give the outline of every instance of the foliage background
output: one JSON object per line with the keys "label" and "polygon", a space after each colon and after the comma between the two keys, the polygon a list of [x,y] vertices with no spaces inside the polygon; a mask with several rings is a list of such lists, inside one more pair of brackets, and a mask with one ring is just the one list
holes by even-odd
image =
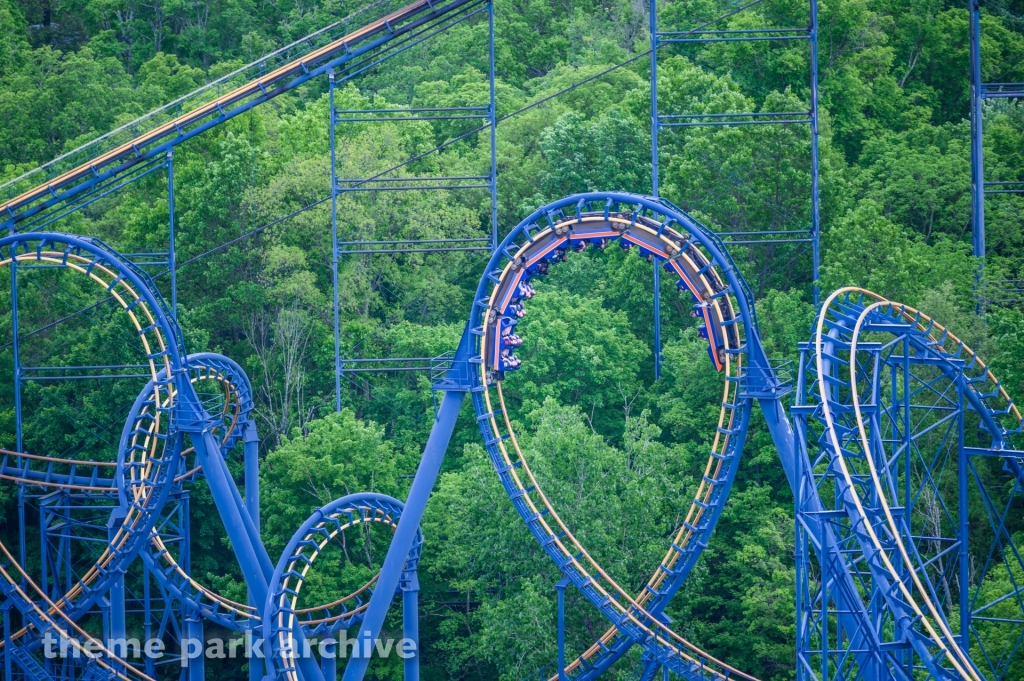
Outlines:
{"label": "foliage background", "polygon": [[[822,290],[855,283],[923,308],[981,349],[1012,395],[1024,395],[1024,315],[1005,282],[1024,278],[1024,203],[1014,195],[988,201],[988,262],[979,286],[971,253],[966,7],[947,0],[821,0]],[[570,525],[616,578],[638,589],[683,517],[715,425],[720,379],[709,371],[703,344],[670,284],[663,290],[666,376],[653,383],[651,273],[645,262],[617,250],[573,256],[541,283],[524,324],[523,368],[508,383],[528,453]],[[179,274],[179,313],[190,351],[219,351],[243,363],[257,388],[262,454],[264,536],[273,556],[311,510],[342,494],[365,489],[404,496],[434,415],[428,378],[417,373],[359,376],[343,387],[344,412],[334,415],[329,206],[322,204],[235,246],[189,264]],[[0,181],[15,176],[357,9],[352,0],[0,0]],[[559,577],[513,514],[486,460],[469,412],[462,416],[423,527],[427,542],[422,568],[424,679],[524,679],[554,660],[555,583]],[[719,657],[766,680],[793,677],[792,498],[764,426],[755,415],[739,478],[714,540],[669,612],[680,632]],[[218,127],[181,147],[175,155],[179,259],[184,261],[325,197],[329,186],[326,84],[315,82]],[[591,188],[650,191],[650,123],[645,59],[503,123],[497,129],[501,232],[542,202]],[[747,126],[662,133],[662,193],[720,231],[795,229],[809,224],[809,144],[804,127]],[[483,263],[475,254],[346,257],[341,268],[342,349],[346,357],[434,357],[455,346]],[[647,4],[636,0],[496,0],[498,113],[505,114],[647,49]],[[664,49],[659,59],[663,112],[806,111],[808,54],[800,43],[763,43]],[[339,90],[339,109],[470,105],[485,102],[486,23],[470,21]],[[346,240],[481,236],[489,227],[489,199],[473,191],[346,196],[339,204],[340,230]],[[138,389],[128,381],[96,387],[30,386],[26,449],[111,457],[123,411]],[[754,291],[770,356],[792,359],[813,318],[807,249],[779,245],[733,249]],[[123,251],[160,251],[169,237],[164,177],[155,175],[67,220],[60,229],[100,236]],[[349,124],[339,130],[339,175],[359,178],[462,134],[456,122]],[[25,352],[33,360],[72,365],[133,356],[115,319],[100,312],[33,337]],[[194,575],[230,596],[244,598],[244,586],[201,482],[193,490]],[[1018,2],[984,5],[984,80],[1024,81],[1024,35]],[[985,107],[987,173],[990,180],[1024,180],[1024,110],[1011,101]],[[359,533],[314,571],[309,604],[367,579],[385,551],[386,534]],[[90,302],[90,293],[53,277],[26,288],[22,328],[41,326]],[[471,137],[401,171],[408,174],[479,174],[487,169],[487,139]],[[806,26],[807,5],[795,0],[770,0],[715,27]],[[731,8],[717,0],[677,0],[661,4],[662,28],[685,31]],[[583,650],[606,627],[594,611],[569,592],[569,653]],[[9,336],[0,338],[0,447],[14,445]],[[401,678],[398,665],[374,663],[377,678]],[[15,496],[4,489],[4,520],[16,518]],[[10,305],[0,305],[0,334],[9,334]],[[238,665],[217,667],[219,678],[243,678]],[[633,659],[615,670],[626,679]],[[987,315],[973,317],[980,296]]]}

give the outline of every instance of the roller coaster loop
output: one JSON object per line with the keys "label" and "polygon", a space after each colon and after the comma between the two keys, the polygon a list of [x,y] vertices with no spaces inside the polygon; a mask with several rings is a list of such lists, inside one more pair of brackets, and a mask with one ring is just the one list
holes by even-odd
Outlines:
{"label": "roller coaster loop", "polygon": [[[507,235],[486,266],[462,340],[435,388],[445,393],[407,501],[367,493],[347,496],[320,508],[298,529],[274,567],[261,541],[258,527],[224,462],[235,443],[256,446],[252,390],[242,368],[220,354],[185,354],[179,331],[147,276],[96,239],[53,233],[19,234],[0,240],[0,265],[15,268],[52,267],[84,275],[117,301],[141,340],[150,377],[127,416],[115,463],[4,451],[0,478],[34,488],[71,490],[93,500],[112,518],[106,548],[69,588],[54,596],[0,542],[0,586],[5,598],[4,658],[27,678],[54,678],[37,656],[44,636],[56,635],[82,652],[79,675],[127,679],[153,676],[117,656],[83,628],[81,621],[122,579],[138,553],[163,592],[196,616],[237,631],[258,631],[268,646],[267,672],[276,679],[320,681],[326,669],[302,651],[302,641],[359,625],[359,640],[376,641],[395,593],[404,594],[406,631],[415,638],[416,572],[423,540],[419,525],[465,394],[469,392],[488,455],[516,511],[563,576],[609,620],[609,630],[553,678],[595,679],[635,646],[641,648],[642,679],[662,670],[686,679],[754,679],[674,632],[665,611],[708,544],[732,488],[755,400],[759,403],[797,502],[798,676],[805,679],[1003,679],[1021,643],[1023,561],[1012,532],[1024,483],[1023,455],[1011,442],[1021,431],[1021,413],[974,351],[919,311],[860,289],[837,290],[821,306],[811,342],[802,345],[791,422],[781,402],[792,390],[775,372],[761,344],[753,297],[720,239],[667,200],[610,191],[569,196],[536,210]],[[642,591],[632,595],[616,582],[574,535],[542,488],[515,433],[502,386],[506,374],[519,369],[517,324],[534,292],[529,282],[578,251],[611,246],[633,251],[678,279],[679,294],[688,298],[708,346],[708,369],[723,376],[722,407],[707,462],[688,513]],[[199,474],[205,476],[250,590],[250,604],[235,603],[198,583],[172,553],[161,534],[176,495]],[[381,523],[395,532],[380,573],[352,594],[325,605],[299,608],[299,592],[316,557],[339,532],[362,523]],[[370,658],[352,657],[343,678],[362,679]],[[196,386],[205,382],[220,386],[217,400],[201,399]],[[21,629],[11,631],[11,608],[20,613]],[[406,665],[407,678],[418,677],[418,659]]]}
{"label": "roller coaster loop", "polygon": [[[6,680],[203,679],[202,665],[181,669],[125,660],[105,640],[125,635],[125,582],[143,572],[147,602],[163,602],[157,637],[181,639],[201,632],[204,621],[261,640],[269,655],[250,662],[250,680],[322,681],[337,678],[336,662],[307,652],[307,643],[358,628],[357,643],[374,647],[395,596],[402,594],[403,635],[418,643],[418,569],[424,538],[419,527],[465,396],[469,394],[487,453],[511,504],[564,579],[609,621],[606,631],[565,664],[564,629],[560,629],[557,679],[590,680],[620,669],[628,653],[640,661],[637,678],[754,679],[674,631],[667,610],[710,542],[735,481],[756,401],[795,499],[796,676],[799,681],[940,679],[1018,681],[1024,636],[1024,560],[1020,552],[1024,462],[1021,412],[976,352],[926,314],[863,289],[841,288],[822,302],[809,342],[802,344],[795,385],[777,373],[762,344],[753,295],[720,238],[666,199],[615,192],[591,192],[556,200],[526,216],[490,254],[458,348],[444,357],[433,387],[444,395],[406,500],[359,492],[328,503],[301,524],[275,563],[262,542],[259,523],[258,446],[252,385],[239,364],[219,354],[188,354],[176,319],[147,273],[98,239],[38,230],[164,167],[173,207],[172,151],[176,145],[324,74],[342,83],[476,15],[489,18],[492,101],[470,113],[494,139],[493,4],[484,0],[417,0],[353,30],[337,25],[243,70],[252,79],[225,93],[207,88],[0,187],[0,265],[10,272],[18,451],[0,450],[0,483],[39,500],[41,561],[27,560],[23,515],[17,549],[0,542],[4,674]],[[708,369],[722,377],[721,407],[704,468],[683,523],[666,540],[665,554],[638,593],[626,591],[572,532],[531,466],[507,405],[503,379],[520,367],[518,322],[529,312],[533,281],[579,251],[610,247],[632,251],[674,279],[707,344]],[[117,306],[143,381],[117,440],[108,457],[32,451],[22,443],[17,277],[44,269],[67,274]],[[346,530],[373,524],[389,528],[394,534],[379,573],[351,593],[318,606],[299,602],[314,562]],[[187,528],[190,485],[204,477],[248,589],[245,604],[203,585],[190,569]],[[227,465],[238,444],[243,445],[246,483],[243,497]],[[70,646],[75,656],[56,662],[43,656],[44,642],[55,637]],[[343,668],[345,681],[363,680],[371,657],[354,655]],[[652,82],[657,82],[657,11],[650,3]],[[406,681],[419,679],[419,653],[403,664]],[[811,2],[810,44],[817,50],[816,3]],[[395,166],[368,179],[347,182],[386,184]],[[817,263],[817,198],[812,199],[813,238]],[[496,168],[492,150],[490,185],[494,213]],[[817,105],[811,100],[812,140],[816,140]],[[172,236],[168,272],[177,271]],[[817,91],[816,59],[812,58],[812,90]]]}

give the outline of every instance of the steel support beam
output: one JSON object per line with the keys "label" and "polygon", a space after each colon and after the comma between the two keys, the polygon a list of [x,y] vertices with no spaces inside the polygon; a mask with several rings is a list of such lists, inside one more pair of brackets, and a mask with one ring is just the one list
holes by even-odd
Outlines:
{"label": "steel support beam", "polygon": [[[649,9],[650,53],[650,99],[651,121],[651,176],[652,196],[659,197],[659,146],[658,137],[660,121],[658,110],[657,53],[659,41],[657,27],[657,0],[650,0]],[[654,371],[656,380],[660,378],[661,370],[661,325],[660,302],[660,273],[659,260],[655,258],[653,273],[653,316],[654,338]]]}
{"label": "steel support beam", "polygon": [[336,159],[336,118],[334,102],[335,98],[336,78],[335,73],[332,68],[328,71],[329,81],[329,133],[331,176],[331,215],[333,314],[335,381],[335,412],[341,412],[341,376],[342,368],[340,348],[339,287],[339,247],[337,217],[337,203],[338,189]]}
{"label": "steel support beam", "polygon": [[420,587],[417,572],[409,571],[402,577],[403,611],[403,636],[407,641],[411,641],[413,653],[411,657],[405,658],[403,662],[404,681],[420,681],[420,642],[418,622],[418,603]]}
{"label": "steel support beam", "polygon": [[820,174],[819,143],[818,42],[818,15],[817,0],[809,0],[810,16],[810,69],[811,107],[810,111],[811,137],[811,200],[812,222],[811,226],[812,248],[812,265],[813,299],[816,306],[820,301],[819,271],[820,261]]}
{"label": "steel support beam", "polygon": [[[981,59],[980,0],[969,0],[969,24],[970,112],[971,134],[971,170],[972,204],[971,216],[973,255],[977,258],[985,258],[984,198],[983,117],[983,103]],[[979,268],[978,275],[980,281],[981,272]]]}
{"label": "steel support beam", "polygon": [[558,677],[559,681],[567,681],[568,678],[565,672],[566,663],[565,652],[565,594],[566,588],[572,583],[567,577],[563,577],[555,586],[557,593],[558,622],[557,627],[557,659]]}
{"label": "steel support beam", "polygon": [[491,207],[491,236],[490,247],[492,251],[497,248],[498,240],[497,166],[496,141],[497,114],[496,109],[496,88],[495,51],[494,0],[488,0],[488,52],[489,68],[488,72],[489,88],[489,107],[488,111],[490,127],[489,135],[490,149],[490,164],[489,183]]}
{"label": "steel support beam", "polygon": [[168,150],[166,158],[169,218],[169,247],[168,264],[170,280],[171,298],[171,317],[177,323],[177,271],[176,248],[176,214],[175,201],[174,178],[173,150]]}
{"label": "steel support beam", "polygon": [[[361,648],[367,641],[375,642],[381,633],[385,617],[404,571],[404,567],[437,477],[467,389],[458,389],[458,382],[471,355],[470,333],[467,327],[455,357],[453,369],[448,373],[452,380],[451,388],[445,393],[406,501],[403,513],[390,545],[357,638],[357,643]],[[350,658],[344,673],[343,681],[363,681],[369,662],[368,656]]]}

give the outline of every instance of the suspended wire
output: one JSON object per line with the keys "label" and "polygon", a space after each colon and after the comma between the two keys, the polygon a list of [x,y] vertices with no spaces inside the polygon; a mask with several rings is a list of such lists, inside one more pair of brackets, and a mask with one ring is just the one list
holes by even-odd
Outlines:
{"label": "suspended wire", "polygon": [[[18,336],[19,341],[29,338],[39,333],[41,333],[62,323],[68,321],[101,305],[114,300],[115,299],[111,296],[70,314],[27,333]],[[13,340],[1,346],[0,350],[13,346],[14,342]]]}
{"label": "suspended wire", "polygon": [[[70,459],[82,452],[86,449],[87,444],[83,443],[79,444],[74,444],[70,445],[58,454],[58,458],[66,458]],[[121,422],[125,420],[130,412],[134,402],[134,398],[130,401],[126,400],[122,406],[115,414],[115,422]]]}
{"label": "suspended wire", "polygon": [[[267,230],[329,201],[330,195],[314,201],[287,214],[182,262],[176,264],[175,271],[251,238]],[[627,59],[518,109],[495,119],[496,124],[522,114],[650,55],[651,50],[647,50]],[[489,128],[489,122],[449,140],[427,151],[409,158],[357,183],[353,183],[353,187],[361,186],[446,148]],[[691,35],[732,16],[765,2],[765,0],[752,0],[747,3],[678,35],[682,36]],[[19,336],[19,340],[33,336],[113,299],[109,297],[86,308],[27,333]],[[167,268],[153,276],[154,281],[169,274],[172,268]],[[1,346],[0,351],[13,345],[13,340]]]}
{"label": "suspended wire", "polygon": [[1009,8],[1006,3],[1005,3],[1000,0],[984,0],[983,4],[988,7],[994,8],[996,14],[1002,15],[1002,17],[1019,26],[1024,18]]}
{"label": "suspended wire", "polygon": [[42,390],[36,390],[36,396],[53,407],[69,416],[73,417],[73,420],[80,418],[84,418],[94,426],[109,435],[114,441],[109,440],[105,438],[99,433],[95,433],[98,439],[105,443],[109,447],[116,448],[119,437],[107,428],[80,410],[73,411],[68,407],[66,403],[62,404],[57,403],[53,398],[48,395],[48,391]]}
{"label": "suspended wire", "polygon": [[[253,237],[269,229],[293,218],[330,200],[330,195],[317,200],[290,213],[254,229],[187,260],[176,264],[175,271],[184,267]],[[153,277],[155,279],[163,277],[170,273],[171,269],[169,266]]]}
{"label": "suspended wire", "polygon": [[[651,50],[647,50],[599,72],[505,115],[495,119],[495,123],[499,123],[538,107],[556,98],[650,55]],[[360,186],[432,154],[440,151],[455,143],[489,128],[490,122],[476,128],[443,143],[434,148],[384,170],[373,176],[353,185]],[[753,0],[748,3],[723,15],[702,24],[680,35],[690,35],[745,10],[765,2],[765,0]]]}
{"label": "suspended wire", "polygon": [[[801,218],[790,212],[788,208],[771,198],[762,196],[752,184],[748,178],[740,175],[735,171],[726,172],[716,165],[710,157],[698,148],[697,152],[705,161],[709,167],[715,167],[717,171],[723,178],[727,179],[731,176],[735,179],[734,183],[730,188],[741,184],[746,186],[749,190],[749,196],[757,199],[767,207],[788,221],[802,222]],[[768,148],[766,144],[764,151],[759,156],[767,152]]]}
{"label": "suspended wire", "polygon": [[[792,257],[784,262],[777,262],[769,267],[765,267],[758,276],[758,291],[762,292],[766,289],[773,278],[780,274],[791,265],[799,258],[805,255],[809,245],[808,243],[798,243],[796,244],[780,244],[784,246],[789,245],[795,246]],[[770,244],[770,241],[764,242]]]}
{"label": "suspended wire", "polygon": [[[392,323],[398,320],[399,316],[405,313],[415,304],[423,298],[423,294],[421,293],[410,300],[384,320],[380,328],[376,329],[372,332],[361,339],[347,351],[351,354],[367,341],[372,340],[385,340],[383,329],[387,327]],[[381,270],[370,270],[375,274],[381,274]],[[430,309],[424,304],[424,313]],[[404,293],[401,288],[396,286],[402,293]],[[460,271],[456,276],[461,275]]]}
{"label": "suspended wire", "polygon": [[[112,330],[126,346],[132,347],[137,351],[146,355],[146,349],[137,333],[132,333],[122,324],[115,324]],[[56,300],[64,302],[67,308],[73,308],[80,304],[72,300],[62,288],[49,288],[42,283],[31,278],[26,278],[26,281],[45,293],[51,296]],[[90,306],[86,309],[94,310],[96,306]],[[95,314],[90,316],[95,319]]]}
{"label": "suspended wire", "polygon": [[696,201],[690,203],[690,206],[698,206],[703,203],[717,200],[733,189],[741,185],[746,185],[750,190],[747,195],[757,199],[768,208],[787,220],[795,221],[799,224],[802,220],[797,216],[790,213],[786,207],[773,199],[759,195],[746,176],[747,172],[751,171],[756,163],[762,160],[768,153],[771,148],[767,145],[762,145],[760,149],[750,163],[743,176],[739,175],[737,171],[724,171],[719,164],[713,163],[711,158],[697,148],[697,151],[707,165],[727,181],[731,179],[732,183],[722,188],[715,188]]}
{"label": "suspended wire", "polygon": [[38,171],[47,169],[81,152],[87,148],[124,131],[132,129],[147,120],[196,98],[207,91],[221,86],[248,70],[258,66],[274,57],[282,54],[303,43],[309,43],[315,38],[343,25],[358,16],[383,4],[386,0],[375,0],[374,2],[360,8],[343,18],[300,39],[286,45],[203,86],[133,120],[45,163],[38,167],[6,182],[0,184],[0,189],[12,186]]}
{"label": "suspended wire", "polygon": [[[329,196],[315,201],[292,212],[254,229],[191,258],[176,264],[175,271],[255,236],[267,230],[330,200]],[[76,317],[115,299],[112,295],[84,308],[29,332],[18,336],[19,341],[26,339]],[[169,274],[172,268],[168,267],[152,277],[155,281]],[[0,351],[13,345],[13,340],[0,346]]]}

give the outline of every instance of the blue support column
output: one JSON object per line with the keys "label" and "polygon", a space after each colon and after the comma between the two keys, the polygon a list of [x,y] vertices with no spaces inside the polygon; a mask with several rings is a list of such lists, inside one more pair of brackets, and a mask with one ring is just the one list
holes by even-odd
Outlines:
{"label": "blue support column", "polygon": [[244,438],[244,464],[245,486],[245,504],[256,531],[260,533],[260,492],[258,451],[259,443],[257,430],[254,422],[250,420],[246,427]]}
{"label": "blue support column", "polygon": [[[125,578],[123,572],[112,585],[108,596],[110,604],[110,626],[109,631],[110,639],[117,640],[122,640],[126,638],[126,614],[125,591]],[[109,542],[113,539],[123,524],[126,514],[126,510],[123,506],[114,507],[107,524]]]}
{"label": "blue support column", "polygon": [[810,0],[810,63],[811,99],[810,103],[811,135],[811,218],[813,299],[816,306],[820,301],[819,271],[820,261],[820,207],[819,164],[819,114],[818,91],[818,18],[817,0]]}
{"label": "blue support column", "polygon": [[968,389],[962,367],[957,379],[958,407],[959,411],[958,426],[958,450],[959,462],[958,466],[959,542],[960,621],[960,644],[966,651],[969,647],[971,619],[970,588],[970,560],[968,552],[968,533],[969,529],[968,506],[968,456],[965,444],[965,415],[964,393]]}
{"label": "blue support column", "polygon": [[972,207],[971,217],[973,251],[975,257],[981,258],[985,256],[984,204],[984,175],[982,142],[983,138],[982,119],[983,109],[980,36],[980,0],[970,0],[970,37],[969,42],[971,149]]}
{"label": "blue support column", "polygon": [[176,243],[175,220],[175,205],[173,159],[173,151],[168,151],[166,155],[168,182],[169,232],[169,255],[168,260],[171,294],[171,315],[175,322],[177,321],[177,288],[176,265]]}
{"label": "blue support column", "polygon": [[[18,452],[23,452],[21,381],[18,292],[17,281],[17,262],[14,258],[14,248],[12,245],[11,250],[12,261],[10,265],[11,291],[11,313],[13,372],[16,443],[15,447]],[[11,236],[17,234],[12,222],[9,232]]]}
{"label": "blue support column", "polygon": [[101,615],[101,632],[100,641],[105,644],[111,639],[110,626],[110,602],[108,597],[100,597],[96,602]]}
{"label": "blue support column", "polygon": [[233,502],[233,506],[239,520],[240,529],[248,540],[248,543],[252,546],[258,561],[257,566],[266,575],[272,574],[272,569],[268,569],[271,565],[269,555],[262,543],[260,533],[253,521],[248,509],[222,456],[218,461],[212,462],[221,468],[220,475],[227,483],[226,490]]}
{"label": "blue support column", "polygon": [[566,661],[565,658],[565,613],[564,609],[565,591],[571,582],[568,577],[563,577],[556,585],[558,608],[557,655],[558,677],[559,681],[567,681],[568,678],[565,672]]}
{"label": "blue support column", "polygon": [[337,677],[337,655],[338,649],[337,642],[331,638],[326,638],[322,644],[323,655],[321,659],[321,671],[324,677],[325,681],[336,681]]}
{"label": "blue support column", "polygon": [[[257,532],[260,532],[260,499],[258,450],[259,442],[255,424],[251,419],[246,427],[244,443],[245,499],[246,507]],[[254,657],[248,660],[249,667],[248,674],[249,681],[260,681],[264,674],[263,663],[258,659]],[[256,603],[250,588],[248,592],[248,603],[258,609],[262,608],[262,603]]]}
{"label": "blue support column", "polygon": [[[254,603],[266,603],[268,582],[273,572],[273,567],[250,514],[243,502],[220,453],[218,445],[207,428],[200,433],[191,433],[197,458],[207,478],[211,493],[243,573],[250,596]],[[299,654],[296,659],[301,681],[322,681],[322,675],[314,658]],[[298,646],[304,644],[301,629],[297,629]],[[185,392],[179,388],[179,394]]]}
{"label": "blue support column", "polygon": [[[266,603],[268,582],[273,572],[273,566],[249,515],[231,478],[217,444],[207,427],[200,432],[191,432],[193,445],[199,462],[207,478],[210,491],[239,563],[248,588],[255,603]],[[323,681],[323,676],[313,657],[299,654],[295,657],[301,681]],[[187,384],[178,388],[178,394],[188,396],[191,391],[191,385]],[[300,628],[296,628],[297,645],[302,646],[304,642]],[[201,407],[195,404],[192,408],[196,414],[202,414]],[[179,380],[188,381],[187,375]]]}
{"label": "blue support column", "polygon": [[0,611],[3,615],[4,625],[4,677],[5,681],[13,681],[12,651],[15,643],[11,638],[11,611],[13,603],[8,599],[0,607]]}
{"label": "blue support column", "polygon": [[[902,433],[907,434],[912,433],[912,415],[911,365],[910,360],[912,352],[912,348],[909,337],[905,336],[903,340],[903,360],[901,364],[902,378],[901,393],[894,385],[894,398],[899,397],[902,401]],[[913,456],[913,449],[905,439],[905,444],[903,456],[904,478],[904,512],[903,510],[905,527],[913,527],[913,481],[911,476]],[[903,662],[906,675],[911,679],[913,674],[913,652],[908,648],[904,653]],[[899,631],[897,635],[902,635],[904,631]]]}
{"label": "blue support column", "polygon": [[341,412],[341,370],[339,303],[339,250],[337,220],[337,193],[338,195],[336,160],[336,117],[334,101],[335,87],[335,73],[332,68],[328,73],[329,77],[329,130],[331,177],[332,254],[334,345],[335,375],[335,402],[336,412]]}
{"label": "blue support column", "polygon": [[657,0],[650,0],[649,9],[650,59],[649,67],[650,73],[651,138],[652,148],[652,196],[659,197],[659,150],[658,141],[659,123],[657,89],[657,50],[658,46],[657,25]]}
{"label": "blue support column", "polygon": [[661,351],[662,347],[661,338],[661,317],[660,294],[660,277],[661,259],[654,255],[653,262],[653,282],[654,350],[655,380],[659,379],[661,371]]}
{"label": "blue support column", "polygon": [[[466,392],[452,390],[445,393],[413,482],[404,510],[391,543],[358,635],[358,645],[363,646],[367,640],[374,641],[380,634],[387,612],[399,583],[407,558],[424,513],[425,507],[437,477]],[[350,657],[342,681],[362,681],[369,663],[369,656]],[[467,352],[459,352],[454,362],[467,362],[469,358]]]}
{"label": "blue support column", "polygon": [[971,219],[973,256],[978,259],[975,271],[976,313],[980,314],[983,310],[981,295],[981,282],[984,271],[984,258],[986,253],[984,208],[985,193],[983,142],[983,103],[981,61],[980,0],[969,0],[970,11],[969,16],[970,119],[971,131],[971,170],[972,202]]}
{"label": "blue support column", "polygon": [[48,506],[56,496],[52,494],[44,497],[39,500],[40,519],[40,577],[38,583],[44,594],[50,592],[48,588],[49,584],[49,554],[47,537],[48,517],[50,514],[48,510]]}
{"label": "blue support column", "polygon": [[414,656],[404,659],[404,681],[420,681],[420,642],[418,630],[418,596],[420,588],[417,573],[408,571],[403,577],[402,583],[403,601],[403,637],[414,643]]}
{"label": "blue support column", "polygon": [[[19,546],[20,564],[24,566],[29,564],[27,562],[26,535],[26,518],[25,487],[24,483],[18,483],[18,506],[19,528]],[[27,585],[27,581],[24,575],[20,579],[19,583],[24,589]]]}
{"label": "blue support column", "polygon": [[[263,657],[255,655],[255,647],[256,643],[261,637],[260,625],[256,622],[252,621],[249,629],[244,632],[246,639],[246,650],[248,654],[247,660],[248,668],[248,677],[249,681],[260,681],[266,676],[266,668]],[[264,656],[267,653],[263,651]]]}
{"label": "blue support column", "polygon": [[[11,312],[13,375],[14,392],[16,451],[24,452],[23,431],[23,417],[21,387],[22,379],[22,368],[20,363],[19,318],[18,290],[17,281],[17,261],[14,257],[14,248],[12,245],[11,252],[10,276],[11,280]],[[19,551],[20,565],[27,565],[24,484],[18,482]],[[12,222],[10,229],[11,236],[16,233]],[[20,581],[22,587],[26,586],[26,581],[23,576]],[[19,456],[18,461],[19,466],[23,463]]]}
{"label": "blue support column", "polygon": [[[821,639],[821,679],[830,679],[828,626],[829,614],[828,610],[829,596],[829,590],[832,579],[826,579],[825,575],[832,572],[832,566],[828,565],[826,573],[825,561],[832,559],[822,550],[821,606],[821,610],[819,614],[821,625],[820,635]],[[827,520],[822,519],[819,525],[819,546],[826,547],[827,537]]]}
{"label": "blue support column", "polygon": [[204,625],[202,617],[199,613],[194,612],[189,614],[186,620],[186,635],[189,640],[199,642],[199,648],[200,652],[198,656],[185,660],[187,664],[187,672],[186,677],[187,681],[205,681],[205,661],[204,650],[205,644],[204,629]]}
{"label": "blue support column", "polygon": [[[71,542],[72,538],[71,531],[71,505],[70,492],[66,490],[62,494],[60,503],[62,515],[61,519],[62,523],[60,546],[60,555],[59,559],[64,566],[71,566]],[[73,571],[69,569],[64,569],[64,593],[70,591],[75,577]],[[54,581],[56,592],[56,575]]]}
{"label": "blue support column", "polygon": [[[652,164],[651,169],[652,196],[659,197],[659,144],[658,140],[659,124],[657,89],[657,55],[658,43],[657,20],[657,0],[650,0],[649,11],[650,53],[650,89]],[[660,262],[656,256],[654,262],[653,288],[654,310],[654,368],[656,380],[660,378],[661,368],[661,326],[660,303]]]}
{"label": "blue support column", "polygon": [[[795,675],[796,681],[806,681],[808,674],[803,657],[809,647],[810,631],[808,624],[810,613],[804,613],[805,604],[803,596],[806,582],[809,578],[810,563],[808,554],[805,550],[806,530],[798,515],[805,506],[804,496],[806,492],[804,486],[801,482],[804,478],[802,457],[794,456],[794,479],[799,482],[791,486],[794,496],[794,541],[796,645]],[[801,351],[798,357],[798,366],[802,366],[806,359],[805,351]]]}
{"label": "blue support column", "polygon": [[[150,575],[149,569],[144,561],[142,562],[143,578],[143,599],[144,631],[145,641],[149,642],[153,638],[151,590]],[[156,678],[155,659],[150,655],[145,655],[145,673],[152,678]]]}
{"label": "blue support column", "polygon": [[[178,559],[186,574],[192,574],[191,565],[190,507],[190,497],[188,491],[183,491],[178,510],[178,524],[181,534],[181,554]],[[179,600],[179,610],[177,614],[182,627],[189,614],[187,606]]]}
{"label": "blue support column", "polygon": [[496,178],[497,172],[496,149],[496,127],[497,123],[495,77],[495,40],[494,17],[494,0],[489,0],[488,5],[489,35],[489,87],[490,145],[491,163],[489,180],[491,197],[491,219],[492,223],[490,248],[492,252],[498,248],[498,223]]}

